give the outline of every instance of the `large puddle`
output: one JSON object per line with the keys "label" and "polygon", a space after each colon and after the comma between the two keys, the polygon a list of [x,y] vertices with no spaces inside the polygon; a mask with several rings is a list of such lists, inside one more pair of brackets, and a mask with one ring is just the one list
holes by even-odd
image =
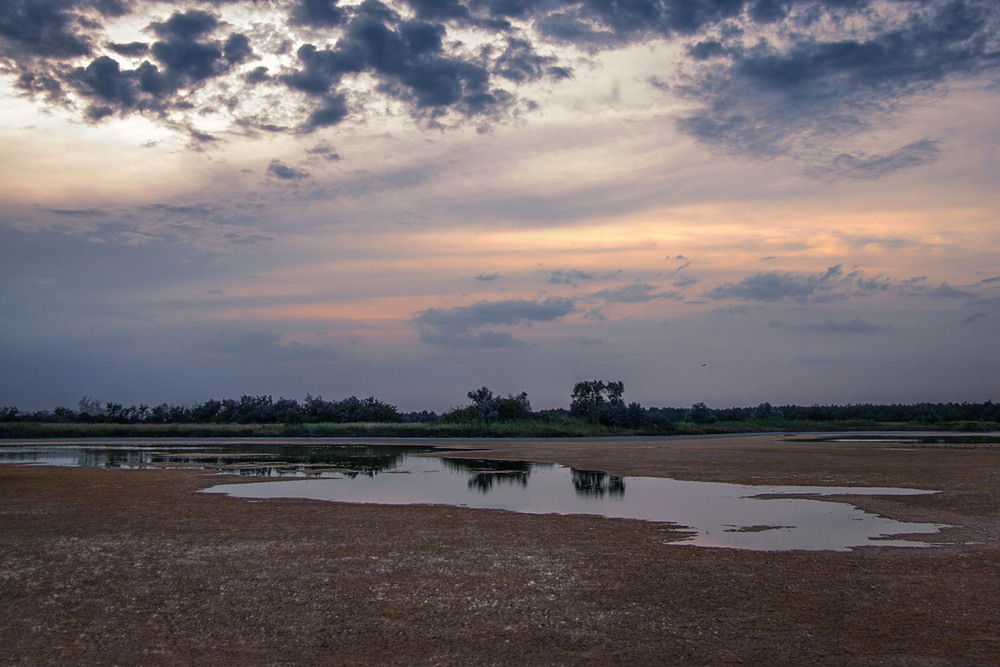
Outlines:
{"label": "large puddle", "polygon": [[[301,498],[350,503],[443,505],[538,514],[578,514],[661,522],[683,527],[690,535],[682,544],[767,551],[802,550],[845,550],[862,546],[930,546],[921,536],[935,535],[945,525],[903,522],[865,512],[849,502],[852,495],[920,495],[934,491],[899,488],[768,486],[699,482],[647,477],[621,477],[559,465],[428,456],[433,447],[283,445],[254,442],[210,446],[32,446],[0,448],[0,462],[135,468],[154,467],[194,467],[268,479],[268,481],[219,484],[204,491],[251,499]],[[838,496],[840,501],[826,500],[825,496]]]}

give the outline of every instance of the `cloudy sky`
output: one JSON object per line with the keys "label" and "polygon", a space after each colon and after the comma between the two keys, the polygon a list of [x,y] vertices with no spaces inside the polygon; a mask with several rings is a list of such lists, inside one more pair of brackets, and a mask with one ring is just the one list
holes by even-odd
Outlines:
{"label": "cloudy sky", "polygon": [[1000,5],[994,0],[183,0],[5,0],[0,11],[0,404],[29,409],[75,406],[81,396],[124,403],[187,403],[248,394],[335,399],[373,395],[407,410],[442,410],[467,403],[466,392],[484,384],[503,394],[527,391],[535,408],[566,407],[575,381],[622,379],[628,400],[658,406],[947,401],[1000,400]]}

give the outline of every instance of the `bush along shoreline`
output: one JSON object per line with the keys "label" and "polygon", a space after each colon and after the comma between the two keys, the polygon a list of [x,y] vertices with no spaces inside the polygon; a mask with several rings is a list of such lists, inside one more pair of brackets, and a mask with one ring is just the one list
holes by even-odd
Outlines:
{"label": "bush along shoreline", "polygon": [[420,438],[477,437],[597,437],[647,435],[696,435],[750,432],[799,432],[876,430],[984,432],[1000,430],[1000,405],[989,401],[978,403],[861,404],[812,406],[758,404],[754,407],[712,408],[699,401],[688,408],[648,407],[624,401],[624,382],[593,380],[578,382],[572,390],[569,409],[533,411],[527,393],[498,395],[485,386],[468,392],[469,403],[441,414],[430,411],[400,413],[397,407],[373,397],[329,401],[307,394],[304,401],[260,395],[245,395],[237,399],[213,399],[193,405],[126,405],[83,397],[75,409],[63,407],[26,413],[13,406],[0,407],[0,438],[144,437],[148,438],[369,437]]}

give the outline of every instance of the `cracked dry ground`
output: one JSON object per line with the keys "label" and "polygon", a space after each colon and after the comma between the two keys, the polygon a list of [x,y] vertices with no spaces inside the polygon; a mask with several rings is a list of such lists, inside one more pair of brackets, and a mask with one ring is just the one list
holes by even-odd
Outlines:
{"label": "cracked dry ground", "polygon": [[254,502],[195,492],[220,480],[195,470],[114,470],[0,465],[0,659],[9,664],[575,664],[612,661],[636,664],[1000,664],[1000,449],[907,447],[879,444],[791,442],[772,436],[694,439],[445,443],[480,448],[476,456],[552,461],[620,474],[734,482],[895,486],[940,489],[937,495],[865,498],[861,506],[897,519],[952,524],[933,549],[867,547],[848,552],[762,553],[671,544],[678,534],[662,524],[578,516],[529,515],[448,507],[351,505],[298,500]]}

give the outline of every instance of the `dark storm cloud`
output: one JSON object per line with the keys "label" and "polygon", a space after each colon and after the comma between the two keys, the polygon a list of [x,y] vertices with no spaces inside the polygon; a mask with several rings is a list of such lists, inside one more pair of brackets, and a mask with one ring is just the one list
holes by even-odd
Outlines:
{"label": "dark storm cloud", "polygon": [[888,325],[877,325],[858,318],[845,322],[828,321],[822,324],[792,324],[774,321],[769,323],[770,327],[805,333],[841,333],[860,334],[873,333],[889,329]]}
{"label": "dark storm cloud", "polygon": [[504,6],[514,4],[519,11],[508,14],[513,17],[531,12],[537,16],[537,26],[543,34],[552,39],[599,48],[631,42],[653,35],[668,37],[693,34],[703,29],[740,16],[747,2],[743,0],[702,0],[697,2],[689,0],[587,0],[583,2],[566,2],[546,3],[542,2],[508,3],[503,0],[487,3],[495,13],[502,14]]}
{"label": "dark storm cloud", "polygon": [[536,53],[532,44],[526,40],[515,38],[508,38],[506,48],[495,61],[495,71],[500,76],[518,83],[536,80],[548,74],[548,69],[557,59],[552,56],[542,56]]}
{"label": "dark storm cloud", "polygon": [[575,11],[554,12],[539,17],[536,22],[536,27],[545,38],[557,42],[569,43],[595,50],[612,47],[622,44],[624,39],[613,31],[587,20]]}
{"label": "dark storm cloud", "polygon": [[[8,0],[0,6],[0,68],[13,75],[21,91],[72,107],[74,91],[89,103],[83,114],[94,122],[121,113],[207,112],[218,103],[194,99],[190,93],[236,71],[227,81],[238,101],[238,86],[281,84],[304,97],[298,118],[237,117],[236,124],[280,131],[296,125],[305,132],[340,124],[365,112],[369,96],[352,94],[342,80],[364,73],[376,81],[375,93],[403,103],[413,117],[430,126],[467,118],[484,127],[536,102],[519,97],[518,86],[545,78],[558,82],[574,74],[552,49],[569,43],[591,53],[658,39],[685,42],[688,62],[678,71],[666,70],[649,80],[655,86],[693,101],[697,108],[678,120],[681,130],[722,151],[757,158],[795,155],[815,176],[869,180],[936,161],[941,148],[932,136],[874,153],[836,147],[838,140],[868,128],[913,96],[932,90],[953,77],[997,70],[1000,6],[993,0],[742,0],[399,0],[393,7],[376,0],[342,6],[337,0],[296,0],[285,3],[287,21],[298,33],[279,25],[246,33],[230,32],[213,9],[229,0],[195,3],[147,25],[148,42],[107,43],[100,19],[149,9],[163,13],[165,5],[144,0]],[[259,52],[297,53],[295,64],[272,73],[262,66],[248,72],[239,66],[253,58]],[[456,29],[473,29],[485,38],[485,46],[473,48],[455,39]],[[136,68],[118,58],[147,58]]]}
{"label": "dark storm cloud", "polygon": [[292,7],[290,14],[290,20],[293,25],[300,25],[318,28],[327,28],[340,25],[346,18],[347,12],[339,6],[337,0],[298,0]]}
{"label": "dark storm cloud", "polygon": [[106,16],[116,16],[125,12],[122,3],[87,0],[5,0],[0,6],[0,53],[10,56],[37,56],[59,58],[69,58],[91,54],[92,40],[87,31],[90,27],[84,19],[82,11],[93,9]]}
{"label": "dark storm cloud", "polygon": [[413,319],[420,330],[419,340],[428,344],[473,347],[517,347],[523,344],[506,332],[487,330],[474,333],[470,331],[493,325],[517,325],[523,323],[553,321],[574,311],[573,300],[557,297],[549,297],[543,300],[532,300],[516,299],[497,301],[483,301],[467,306],[439,309],[433,308],[418,312]]}
{"label": "dark storm cloud", "polygon": [[249,84],[253,85],[263,83],[270,80],[271,78],[267,67],[260,66],[255,68],[246,74],[245,79]]}
{"label": "dark storm cloud", "polygon": [[[122,71],[119,62],[108,56],[101,56],[93,61],[86,67],[75,70],[72,81],[85,94],[92,96],[105,103],[126,109],[130,109],[136,106],[142,93],[158,92],[159,84],[155,82],[160,78],[156,68],[146,62],[141,70]],[[90,116],[95,119],[111,114],[114,110],[109,106],[100,106],[96,104],[91,107]]]}
{"label": "dark storm cloud", "polygon": [[189,83],[195,83],[222,73],[232,64],[248,58],[251,52],[248,39],[242,35],[231,34],[225,44],[210,38],[211,33],[219,26],[217,18],[210,13],[198,10],[174,13],[166,22],[154,22],[148,27],[161,39],[152,45],[151,50],[153,55],[164,68],[163,75],[173,89]]}
{"label": "dark storm cloud", "polygon": [[[340,87],[343,76],[367,73],[377,80],[378,92],[408,104],[413,116],[432,123],[449,113],[483,122],[502,115],[519,102],[515,94],[495,84],[500,80],[515,85],[545,77],[556,80],[572,77],[572,68],[559,64],[555,56],[539,53],[531,41],[511,34],[497,46],[467,52],[456,41],[445,42],[449,26],[471,25],[500,34],[513,29],[502,17],[516,15],[527,19],[536,8],[529,3],[519,8],[513,3],[479,3],[413,2],[416,18],[406,18],[378,0],[342,7],[334,0],[300,0],[288,6],[288,23],[316,30],[342,29],[331,45],[300,44],[297,65],[280,74],[280,82],[304,94],[309,102],[299,123],[307,131],[338,124],[360,110]],[[205,104],[186,95],[182,101],[177,92],[190,93],[254,57],[252,37],[239,33],[218,35],[225,27],[211,8],[219,2],[206,2],[171,14],[146,26],[153,41],[105,42],[101,24],[88,18],[101,14],[116,15],[159,5],[139,1],[127,4],[100,0],[12,0],[0,8],[0,55],[4,56],[3,69],[16,74],[18,85],[25,92],[73,107],[73,91],[89,103],[83,114],[94,122],[121,113],[163,113],[170,110],[203,111],[190,104]],[[240,73],[243,85],[274,81],[267,69]],[[149,58],[134,68],[119,58]],[[89,62],[69,64],[70,59],[89,56]],[[248,124],[279,126],[259,118]],[[105,43],[103,54],[95,45]]]}
{"label": "dark storm cloud", "polygon": [[217,27],[218,21],[216,17],[207,12],[199,10],[190,10],[186,12],[174,12],[166,22],[152,22],[148,28],[158,36],[167,41],[190,42],[211,32]]}
{"label": "dark storm cloud", "polygon": [[248,59],[254,54],[249,42],[249,38],[242,34],[236,33],[229,35],[223,46],[223,55],[227,63],[231,65],[239,63]]}
{"label": "dark storm cloud", "polygon": [[[146,60],[134,69],[123,69],[118,61],[107,55],[97,57],[84,67],[74,68],[65,78],[80,94],[95,100],[86,113],[92,119],[97,120],[117,112],[146,111],[164,111],[179,105],[173,95],[181,88],[198,86],[210,79],[226,73],[234,66],[250,58],[253,52],[246,35],[231,33],[224,42],[214,39],[210,35],[220,27],[217,17],[205,11],[190,10],[172,14],[166,21],[150,23],[149,30],[160,39],[147,46],[139,42],[122,45],[111,45],[111,51],[131,56],[148,51],[157,64]],[[210,136],[193,133],[194,140],[212,140]]]}
{"label": "dark storm cloud", "polygon": [[[106,43],[103,37],[103,20],[126,14],[143,4],[106,0],[10,0],[0,5],[0,70],[16,75],[17,86],[30,94],[45,97],[48,101],[74,106],[71,95],[74,91],[90,103],[83,112],[86,117],[96,121],[118,113],[159,112],[174,108],[189,109],[190,102],[181,103],[173,97],[180,88],[196,88],[206,81],[226,73],[234,66],[253,56],[249,38],[241,34],[230,34],[222,41],[212,35],[222,27],[214,14],[198,9],[174,12],[165,21],[154,21],[147,26],[147,33],[156,38],[151,42]],[[118,56],[129,58],[149,57],[134,69],[124,68]],[[80,57],[87,57],[90,62],[79,63]]]}
{"label": "dark storm cloud", "polygon": [[319,104],[312,112],[304,125],[304,129],[308,131],[323,127],[337,125],[348,115],[348,108],[346,98],[343,94],[332,94],[321,97]]}
{"label": "dark storm cloud", "polygon": [[111,43],[107,45],[110,50],[120,55],[128,57],[138,57],[147,55],[150,50],[150,44],[143,42],[131,42],[129,43]]}
{"label": "dark storm cloud", "polygon": [[413,9],[419,18],[426,20],[436,20],[441,21],[454,20],[462,23],[470,20],[472,16],[470,9],[460,0],[408,0],[407,4]]}
{"label": "dark storm cloud", "polygon": [[[304,44],[297,53],[300,68],[282,77],[286,85],[315,99],[319,104],[304,125],[305,130],[339,124],[348,114],[347,98],[337,89],[343,76],[367,72],[379,79],[379,91],[408,104],[414,116],[432,118],[451,110],[467,117],[499,113],[515,101],[512,94],[491,86],[491,73],[484,63],[470,57],[447,53],[444,47],[445,25],[421,20],[404,20],[394,11],[377,0],[364,0],[345,24],[343,36],[332,46],[321,49],[312,44]],[[498,66],[510,77],[530,77],[538,65],[524,49],[512,51]]]}
{"label": "dark storm cloud", "polygon": [[822,273],[810,275],[776,271],[756,273],[738,282],[719,285],[705,293],[706,297],[713,299],[734,299],[748,301],[778,301],[787,299],[798,302],[825,300],[829,299],[833,289],[839,285],[842,272],[841,266],[837,265]]}
{"label": "dark storm cloud", "polygon": [[[801,153],[810,138],[828,144],[831,138],[861,130],[877,115],[894,111],[905,98],[934,88],[953,75],[972,74],[999,66],[995,53],[1000,4],[983,0],[956,0],[948,2],[895,3],[911,12],[904,21],[873,20],[868,30],[855,38],[825,41],[817,37],[793,37],[780,46],[777,41],[758,40],[746,45],[733,38],[730,43],[700,42],[691,47],[691,54],[705,63],[693,71],[692,82],[680,88],[684,94],[702,101],[703,108],[680,119],[680,128],[701,141],[732,153],[758,158]],[[826,163],[825,171],[848,178],[873,178],[933,161],[939,151],[932,140],[924,139],[883,155],[841,154]],[[855,12],[860,19],[868,15],[870,6],[860,3],[812,3],[813,13],[831,9],[831,17]]]}
{"label": "dark storm cloud", "polygon": [[708,60],[715,57],[720,57],[728,53],[727,49],[719,42],[715,40],[700,41],[695,44],[688,47],[688,53],[694,60],[701,61]]}
{"label": "dark storm cloud", "polygon": [[277,178],[284,180],[300,180],[308,178],[310,175],[307,170],[290,166],[285,164],[278,160],[272,160],[268,167],[267,172]]}

